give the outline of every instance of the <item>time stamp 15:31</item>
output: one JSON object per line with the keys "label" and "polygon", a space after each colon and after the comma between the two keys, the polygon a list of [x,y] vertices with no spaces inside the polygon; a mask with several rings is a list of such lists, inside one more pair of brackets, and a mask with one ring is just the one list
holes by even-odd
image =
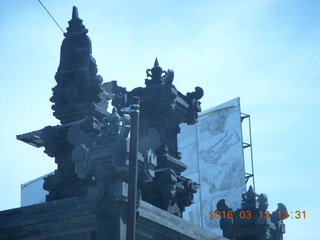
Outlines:
{"label": "time stamp 15:31", "polygon": [[209,219],[237,219],[235,218],[244,219],[254,219],[252,218],[268,219],[272,217],[276,217],[280,219],[294,218],[297,219],[306,219],[306,211],[296,211],[292,212],[284,211],[279,211],[271,213],[268,211],[259,211],[254,214],[250,211],[242,211],[238,212],[230,211],[209,211]]}

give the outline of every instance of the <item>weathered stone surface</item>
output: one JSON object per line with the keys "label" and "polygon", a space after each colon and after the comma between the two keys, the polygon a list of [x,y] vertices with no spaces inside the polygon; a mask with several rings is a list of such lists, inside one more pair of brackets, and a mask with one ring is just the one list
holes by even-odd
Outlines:
{"label": "weathered stone surface", "polygon": [[[125,240],[125,225],[122,220],[126,217],[126,210],[125,206],[113,201],[103,200],[98,205],[83,197],[75,197],[21,208],[4,211],[0,212],[0,239],[7,240],[45,240],[43,239],[74,240]],[[171,214],[141,200],[138,209],[136,240],[143,240],[151,239],[156,240],[180,239],[189,240],[221,240],[225,239]]]}
{"label": "weathered stone surface", "polygon": [[201,110],[199,99],[203,96],[203,91],[200,87],[196,87],[194,92],[184,95],[177,90],[173,83],[174,75],[173,70],[163,71],[156,58],[153,68],[146,70],[148,78],[145,80],[146,88],[136,88],[129,92],[124,88],[117,85],[117,82],[113,81],[108,86],[113,95],[112,103],[121,113],[121,109],[127,108],[129,105],[128,99],[134,96],[139,96],[141,103],[140,126],[140,135],[139,150],[142,154],[147,150],[152,149],[156,157],[157,161],[155,168],[155,176],[152,181],[146,184],[140,184],[139,186],[142,191],[142,199],[152,204],[170,212],[180,217],[185,208],[193,203],[193,195],[196,191],[197,184],[181,176],[181,174],[187,168],[180,160],[182,155],[178,151],[177,135],[180,131],[179,124],[184,123],[193,124],[197,121],[198,114]]}
{"label": "weathered stone surface", "polygon": [[96,231],[97,214],[96,207],[83,199],[75,198],[70,198],[57,201],[48,202],[43,204],[29,206],[0,212],[0,239],[12,240],[25,239],[31,239],[35,240],[42,239],[78,239],[84,239],[91,240]]}
{"label": "weathered stone surface", "polygon": [[[137,88],[128,93],[124,87],[119,87],[115,81],[108,83],[102,84],[102,79],[97,73],[95,61],[91,55],[91,42],[87,34],[88,30],[83,25],[74,6],[68,30],[62,43],[60,62],[56,76],[57,85],[53,89],[53,95],[52,99],[54,114],[61,121],[61,125],[52,127],[48,126],[41,130],[40,135],[45,151],[50,157],[54,157],[58,167],[54,174],[45,178],[44,189],[48,190],[47,201],[86,195],[88,191],[98,185],[107,188],[108,182],[115,178],[127,181],[128,166],[130,117],[126,113],[131,97],[138,96],[141,100],[140,138],[138,186],[142,193],[142,198],[150,203],[181,217],[185,207],[193,203],[193,195],[196,191],[197,184],[181,176],[182,172],[187,168],[180,160],[181,156],[178,151],[177,138],[180,123],[194,124],[201,109],[199,100],[203,95],[203,91],[200,87],[196,87],[194,92],[184,95],[178,91],[172,83],[174,77],[173,70],[163,71],[156,58],[154,67],[147,70],[146,88]],[[108,100],[112,100],[113,109],[111,114],[107,112]]]}
{"label": "weathered stone surface", "polygon": [[66,33],[61,47],[60,64],[55,77],[57,84],[53,89],[53,95],[50,100],[55,104],[51,107],[54,111],[54,116],[58,118],[61,122],[63,124],[83,119],[88,116],[93,116],[101,120],[107,113],[107,105],[108,95],[104,90],[102,86],[102,77],[97,74],[97,68],[95,60],[92,56],[92,50],[90,38],[86,35],[88,31],[82,23],[82,21],[79,17],[77,8],[74,6],[73,11],[72,18],[69,22],[69,26]]}
{"label": "weathered stone surface", "polygon": [[140,204],[138,211],[139,215],[137,221],[137,239],[142,240],[152,239],[159,240],[175,239],[194,240],[226,240],[226,238],[217,235],[209,231],[197,226],[189,222],[169,213],[158,208],[152,205],[142,201]]}

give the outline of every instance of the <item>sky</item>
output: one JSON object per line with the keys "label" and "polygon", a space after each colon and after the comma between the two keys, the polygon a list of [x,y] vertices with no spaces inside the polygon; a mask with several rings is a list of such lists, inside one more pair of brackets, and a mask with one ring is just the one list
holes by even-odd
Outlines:
{"label": "sky", "polygon": [[[278,202],[285,203],[289,212],[306,211],[306,219],[287,218],[285,239],[296,240],[305,239],[316,240],[320,193],[319,187],[320,151],[319,139],[320,131],[320,0],[239,0],[235,1],[209,0],[174,0],[110,0],[106,1],[64,0],[57,1],[41,0],[65,32],[71,18],[72,6],[77,6],[92,42],[93,56],[97,62],[99,73],[105,81],[117,80],[120,86],[126,86],[128,90],[144,85],[145,70],[152,67],[156,56],[162,69],[175,69],[174,85],[184,94],[193,90],[197,86],[202,86],[206,95],[201,99],[203,111],[239,96],[242,112],[251,115],[251,123],[256,191],[267,194],[269,201],[269,211],[275,211]],[[55,86],[54,76],[58,66],[61,43],[64,37],[62,33],[42,7],[37,0],[0,0],[0,27],[1,31],[0,46],[0,101],[1,123],[0,180],[0,211],[20,206],[20,184],[53,171],[56,167],[54,160],[45,155],[42,148],[38,149],[16,140],[16,135],[40,129],[46,126],[60,124],[53,116],[49,99],[52,95],[51,88]]]}

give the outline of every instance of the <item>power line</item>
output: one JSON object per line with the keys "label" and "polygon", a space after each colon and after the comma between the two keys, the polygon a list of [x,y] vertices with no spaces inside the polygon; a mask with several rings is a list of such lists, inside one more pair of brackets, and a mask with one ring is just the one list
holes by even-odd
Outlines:
{"label": "power line", "polygon": [[[38,0],[38,1],[49,15],[55,23],[59,28],[64,35],[66,39],[68,39],[73,46],[74,47],[76,48],[77,47],[75,43],[67,36],[66,36],[64,31],[63,30],[54,18],[47,9],[41,1],[42,0]],[[88,67],[92,70],[94,71],[95,70],[93,66],[89,65]],[[81,53],[81,57],[85,62],[86,60],[86,59]]]}
{"label": "power line", "polygon": [[41,1],[42,0],[38,0],[38,1],[49,15],[52,19],[62,32],[64,35],[65,33],[63,30],[54,18],[43,4]]}

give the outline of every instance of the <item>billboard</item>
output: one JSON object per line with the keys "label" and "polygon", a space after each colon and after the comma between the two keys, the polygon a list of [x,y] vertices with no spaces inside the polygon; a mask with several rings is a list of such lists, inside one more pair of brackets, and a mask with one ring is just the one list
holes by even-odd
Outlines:
{"label": "billboard", "polygon": [[53,175],[53,172],[46,175],[37,178],[27,182],[23,184],[21,184],[21,207],[27,206],[30,205],[37,204],[45,202],[46,196],[48,193],[47,191],[43,189],[44,178],[49,175]]}
{"label": "billboard", "polygon": [[200,187],[194,199],[194,204],[186,208],[183,218],[197,225],[221,235],[221,231],[219,227],[219,220],[215,219],[209,219],[209,211],[215,211],[217,202],[221,199],[226,199],[226,204],[235,210],[241,206],[241,194],[246,192],[245,173],[241,121],[240,98],[236,98],[212,108],[199,114],[198,122],[194,125],[189,125],[185,124],[181,125],[181,132],[178,136],[179,150],[182,154],[182,162],[186,164],[188,168],[182,175],[199,183]]}

